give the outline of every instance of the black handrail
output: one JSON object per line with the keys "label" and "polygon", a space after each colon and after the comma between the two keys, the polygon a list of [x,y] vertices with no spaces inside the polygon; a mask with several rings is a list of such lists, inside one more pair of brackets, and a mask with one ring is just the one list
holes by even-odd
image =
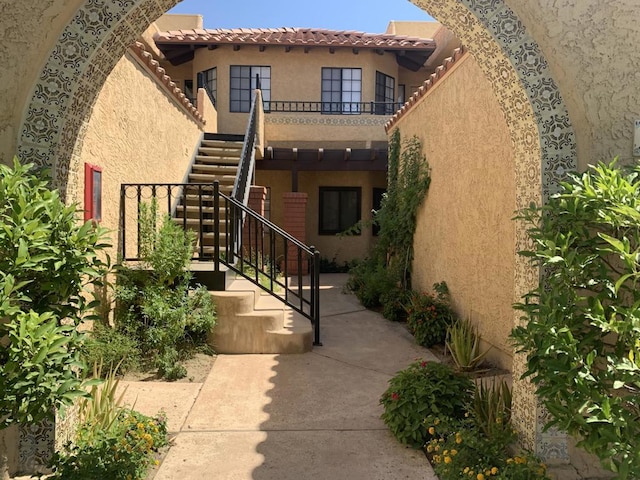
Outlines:
{"label": "black handrail", "polygon": [[386,115],[392,115],[403,105],[396,102],[336,102],[306,101],[270,100],[265,102],[265,112],[270,113],[288,112],[297,113],[315,113],[339,115],[348,114],[348,115],[361,114]]}
{"label": "black handrail", "polygon": [[236,200],[246,206],[255,168],[255,149],[257,126],[257,91],[254,90],[249,116],[241,157],[238,167],[238,171],[231,196]]}
{"label": "black handrail", "polygon": [[211,184],[187,184],[169,183],[147,184],[121,184],[120,233],[120,254],[123,261],[141,261],[138,242],[139,234],[139,213],[141,204],[155,201],[159,212],[169,214],[175,222],[196,233],[196,246],[191,260],[213,262],[215,272],[220,274],[225,267],[248,279],[261,288],[310,320],[314,328],[314,345],[320,345],[319,275],[320,253],[313,247],[308,247],[279,227],[244,205],[241,201],[220,192],[218,181]]}

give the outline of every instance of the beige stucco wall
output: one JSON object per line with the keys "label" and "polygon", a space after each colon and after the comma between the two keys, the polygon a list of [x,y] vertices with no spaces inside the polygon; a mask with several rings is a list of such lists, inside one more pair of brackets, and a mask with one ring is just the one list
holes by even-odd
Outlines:
{"label": "beige stucco wall", "polygon": [[628,162],[632,157],[633,121],[640,118],[640,56],[637,51],[640,40],[640,6],[636,0],[567,0],[560,2],[545,0],[508,0],[507,2],[520,17],[540,46],[566,103],[577,136],[579,169],[585,169],[588,163],[611,159],[617,155]]}
{"label": "beige stucco wall", "polygon": [[22,1],[7,0],[0,2],[0,29],[2,40],[0,44],[0,57],[2,64],[0,71],[0,162],[9,163],[15,154],[18,131],[31,90],[47,56],[61,31],[84,0],[58,0]]}
{"label": "beige stucco wall", "polygon": [[515,164],[507,125],[492,90],[472,56],[467,54],[416,105],[413,110],[396,124],[404,140],[416,134],[421,141],[431,169],[432,182],[427,197],[419,211],[414,241],[413,288],[429,291],[434,283],[444,280],[449,287],[455,308],[459,315],[469,318],[478,325],[483,338],[493,346],[489,358],[504,367],[510,367],[511,352],[507,342],[513,319],[512,312],[515,251],[514,224],[511,219],[515,208]]}
{"label": "beige stucco wall", "polygon": [[[117,238],[121,183],[183,182],[202,132],[200,126],[177,105],[173,97],[167,94],[137,61],[132,55],[126,54],[109,76],[98,97],[89,122],[81,152],[81,161],[102,167],[103,191],[103,226],[113,231],[112,242],[117,246]],[[131,227],[128,232],[135,232],[135,228]],[[75,199],[82,205],[83,199]],[[129,239],[133,240],[133,235],[129,234]],[[80,178],[85,178],[80,171]]]}

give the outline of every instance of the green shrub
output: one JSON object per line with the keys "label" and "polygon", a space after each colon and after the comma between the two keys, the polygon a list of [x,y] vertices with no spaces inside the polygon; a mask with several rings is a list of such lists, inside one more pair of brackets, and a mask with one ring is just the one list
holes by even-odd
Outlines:
{"label": "green shrub", "polygon": [[186,376],[186,370],[179,362],[189,356],[194,349],[206,343],[208,333],[214,328],[216,320],[215,306],[205,287],[190,287],[191,276],[187,269],[192,255],[193,242],[192,233],[186,233],[166,215],[156,231],[156,208],[153,203],[150,207],[141,206],[141,238],[142,270],[121,266],[118,270],[118,278],[115,294],[116,303],[115,318],[116,331],[132,339],[136,344],[145,367],[158,369],[158,373],[167,380],[174,380]]}
{"label": "green shrub", "polygon": [[137,480],[145,478],[148,468],[154,460],[155,453],[167,443],[166,417],[162,415],[151,418],[129,409],[122,409],[108,428],[93,428],[89,431],[86,425],[79,426],[76,443],[67,445],[66,450],[55,454],[52,463],[54,472],[53,478],[63,480],[93,480],[97,479],[130,480]]}
{"label": "green shrub", "polygon": [[457,418],[463,418],[468,404],[471,398],[473,384],[467,376],[457,373],[453,369],[446,365],[433,362],[418,361],[401,371],[390,380],[388,388],[382,396],[380,401],[384,408],[382,419],[397,439],[402,443],[417,448],[421,448],[429,437],[428,428],[423,421],[430,415]]}
{"label": "green shrub", "polygon": [[[451,307],[448,292],[443,291],[438,292],[437,297],[429,293],[411,292],[407,309],[407,326],[411,334],[415,337],[416,343],[423,346],[428,347],[438,344],[444,344],[446,337],[448,328],[455,322],[456,316]],[[443,289],[440,285],[438,288]]]}
{"label": "green shrub", "polygon": [[520,351],[527,354],[527,375],[537,387],[537,393],[553,418],[546,427],[556,426],[580,438],[578,445],[598,455],[607,467],[618,473],[619,479],[640,478],[640,290],[638,286],[640,273],[640,164],[624,171],[612,165],[598,164],[582,175],[574,175],[544,207],[532,206],[519,212],[519,219],[528,225],[532,248],[522,254],[532,259],[543,273],[540,287],[528,293],[517,307],[524,312],[523,324],[512,332]]}
{"label": "green shrub", "polygon": [[136,340],[109,326],[99,323],[94,323],[93,329],[86,339],[83,346],[82,351],[85,362],[89,365],[102,363],[104,367],[101,371],[105,373],[118,367],[118,372],[122,374],[139,368],[140,364],[140,354]]}
{"label": "green shrub", "polygon": [[407,310],[410,299],[411,292],[401,287],[395,287],[379,296],[382,304],[382,315],[387,319],[393,321],[406,321],[407,317]]}
{"label": "green shrub", "polygon": [[75,328],[96,306],[87,290],[98,283],[108,268],[108,263],[102,259],[105,242],[105,230],[88,223],[79,225],[76,205],[66,206],[56,191],[49,188],[45,172],[31,173],[33,165],[22,166],[16,159],[12,168],[0,164],[0,320],[0,337],[2,341],[0,355],[0,429],[17,422],[33,423],[46,418],[52,419],[57,409],[62,409],[84,394],[82,379],[85,367],[80,358],[79,351],[84,336]]}
{"label": "green shrub", "polygon": [[397,289],[401,282],[399,273],[396,269],[380,264],[373,258],[367,258],[353,263],[347,286],[356,296],[365,308],[377,308],[381,306],[385,294],[392,290]]}

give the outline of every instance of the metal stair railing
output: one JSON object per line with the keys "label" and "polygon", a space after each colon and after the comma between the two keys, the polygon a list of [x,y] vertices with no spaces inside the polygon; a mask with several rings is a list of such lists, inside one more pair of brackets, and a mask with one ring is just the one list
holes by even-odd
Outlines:
{"label": "metal stair railing", "polygon": [[[139,242],[140,232],[139,212],[143,203],[155,203],[159,214],[168,214],[178,224],[195,232],[197,243],[191,260],[213,263],[215,273],[221,273],[226,268],[249,280],[264,291],[275,297],[311,321],[314,329],[314,345],[320,345],[320,326],[319,283],[320,253],[313,247],[307,246],[236,199],[221,192],[217,181],[212,184],[197,184],[191,183],[121,184],[120,231],[120,256],[124,261],[137,262],[142,261]],[[187,195],[192,199],[191,206],[187,204]]]}

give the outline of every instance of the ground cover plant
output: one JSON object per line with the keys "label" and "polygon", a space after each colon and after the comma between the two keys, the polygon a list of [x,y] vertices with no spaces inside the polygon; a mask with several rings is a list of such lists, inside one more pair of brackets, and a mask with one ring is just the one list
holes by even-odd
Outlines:
{"label": "ground cover plant", "polygon": [[93,289],[108,269],[108,260],[102,251],[107,247],[104,230],[89,223],[79,224],[76,205],[66,206],[57,191],[49,189],[46,172],[35,173],[32,165],[22,165],[15,159],[13,168],[0,164],[0,319],[0,439],[0,477],[8,478],[4,429],[14,423],[30,424],[46,419],[53,420],[56,411],[63,413],[66,407],[85,394],[84,366],[79,353],[85,337],[76,327],[89,317],[97,303],[90,299]]}
{"label": "ground cover plant", "polygon": [[[79,407],[79,426],[73,441],[68,443],[63,450],[56,453],[50,463],[54,473],[52,478],[63,480],[91,480],[101,478],[119,480],[136,480],[144,478],[159,449],[167,444],[166,418],[163,413],[153,417],[149,417],[121,404],[124,391],[117,397],[118,381],[114,369],[107,374],[103,385],[91,389],[90,396],[81,401]],[[101,376],[101,367],[96,367],[93,374],[96,378]]]}
{"label": "ground cover plant", "polygon": [[528,225],[533,247],[524,253],[544,272],[542,285],[529,293],[517,307],[524,313],[523,324],[514,330],[513,335],[520,351],[527,354],[527,375],[536,386],[538,395],[553,417],[547,427],[554,425],[580,438],[578,445],[595,454],[621,479],[640,478],[640,334],[640,193],[640,165],[619,169],[615,163],[609,164],[600,163],[581,175],[573,175],[570,181],[561,185],[561,191],[541,207],[534,205],[519,212],[518,218]]}
{"label": "ground cover plant", "polygon": [[394,435],[401,443],[409,445],[415,448],[421,448],[429,437],[428,427],[424,423],[425,418],[432,415],[455,418],[462,418],[466,411],[467,404],[471,401],[472,389],[472,382],[467,376],[457,373],[449,366],[435,362],[417,361],[399,373],[390,380],[388,388],[382,396],[380,401],[384,408],[382,419]]}

